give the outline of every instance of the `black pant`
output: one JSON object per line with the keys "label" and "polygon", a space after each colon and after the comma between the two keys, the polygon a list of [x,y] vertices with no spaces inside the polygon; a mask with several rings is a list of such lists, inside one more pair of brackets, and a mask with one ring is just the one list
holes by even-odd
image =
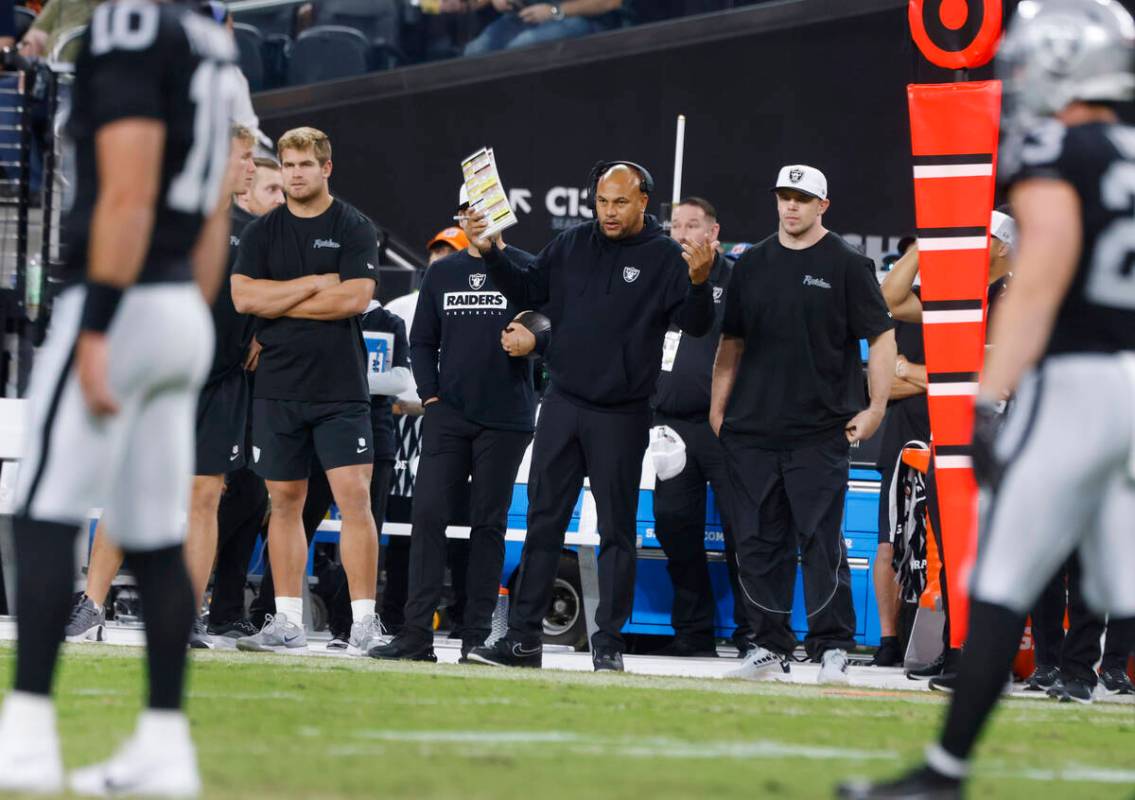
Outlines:
{"label": "black pant", "polygon": [[528,529],[510,611],[510,638],[530,647],[541,643],[543,620],[548,610],[568,524],[586,473],[596,502],[600,542],[598,558],[599,602],[596,611],[597,630],[591,646],[624,650],[621,630],[633,608],[636,560],[637,512],[642,461],[648,441],[651,413],[646,409],[623,413],[580,407],[558,395],[553,388],[545,397],[537,424],[528,489],[529,498]]}
{"label": "black pant", "polygon": [[1112,618],[1108,620],[1105,642],[1101,665],[1102,670],[1116,668],[1126,671],[1128,659],[1135,655],[1135,616],[1121,619]]}
{"label": "black pant", "polygon": [[856,619],[852,597],[850,571],[841,528],[849,470],[849,445],[842,431],[819,443],[788,450],[769,450],[754,446],[737,435],[724,432],[722,438],[731,485],[730,498],[742,592],[757,644],[775,653],[790,654],[797,643],[790,625],[798,558],[802,565],[809,628],[804,647],[811,658],[818,659],[826,650],[853,648]]}
{"label": "black pant", "polygon": [[653,424],[669,426],[683,439],[686,449],[686,466],[679,474],[669,479],[656,481],[654,493],[655,534],[668,558],[667,567],[674,589],[671,624],[679,637],[701,640],[713,640],[716,605],[711,585],[704,542],[707,495],[707,481],[713,487],[724,533],[725,553],[734,601],[735,638],[751,635],[738,582],[734,540],[727,498],[729,483],[721,444],[706,420],[692,421],[675,418],[656,413]]}
{"label": "black pant", "polygon": [[[316,457],[308,483],[308,489],[302,516],[306,540],[310,544],[333,501],[333,495],[324,470]],[[379,459],[374,462],[370,489],[372,511],[380,536],[393,470],[393,460]],[[332,635],[348,635],[352,620],[349,589],[344,576],[340,575],[328,603],[329,625]],[[264,549],[265,568],[259,593],[252,604],[250,615],[257,625],[261,624],[266,613],[274,613],[275,605],[274,587],[267,544]]]}
{"label": "black pant", "polygon": [[249,469],[241,469],[228,475],[218,511],[218,543],[214,582],[209,614],[211,624],[218,625],[234,622],[245,616],[245,590],[249,562],[268,510],[268,497],[264,481]]}
{"label": "black pant", "polygon": [[470,539],[461,638],[478,646],[488,637],[500,586],[508,512],[518,469],[532,436],[528,431],[489,429],[469,420],[458,410],[439,400],[427,407],[423,427],[422,452],[415,480],[409,574],[409,597],[406,605],[404,631],[415,636],[426,637],[432,634],[432,618],[442,596],[447,549],[446,527],[457,519],[467,485],[470,493]]}
{"label": "black pant", "polygon": [[[1101,653],[1100,640],[1105,627],[1104,622],[1089,609],[1081,591],[1081,570],[1078,556],[1074,554],[1044,589],[1031,614],[1037,664],[1050,667],[1059,667],[1064,677],[1084,681],[1094,685],[1097,679],[1093,668]],[[1066,608],[1069,619],[1069,629],[1065,633],[1064,622]]]}

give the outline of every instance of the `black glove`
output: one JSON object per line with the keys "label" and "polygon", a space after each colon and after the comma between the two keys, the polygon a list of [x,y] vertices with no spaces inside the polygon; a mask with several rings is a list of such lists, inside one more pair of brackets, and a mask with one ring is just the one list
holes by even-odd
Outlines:
{"label": "black glove", "polygon": [[995,454],[995,442],[1002,425],[1004,417],[1001,411],[1001,404],[979,399],[975,405],[973,430],[971,448],[971,455],[974,474],[979,484],[984,487],[996,488],[1001,479],[1004,467]]}

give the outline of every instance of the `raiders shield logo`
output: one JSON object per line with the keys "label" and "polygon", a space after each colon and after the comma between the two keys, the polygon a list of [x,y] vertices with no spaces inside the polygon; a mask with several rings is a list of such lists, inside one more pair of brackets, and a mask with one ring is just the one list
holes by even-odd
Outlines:
{"label": "raiders shield logo", "polygon": [[803,179],[804,175],[803,170],[796,168],[789,171],[789,180],[794,184],[799,183]]}
{"label": "raiders shield logo", "polygon": [[634,282],[640,276],[640,270],[636,267],[624,267],[622,273],[624,281],[629,284]]}
{"label": "raiders shield logo", "polygon": [[474,273],[469,276],[469,285],[474,290],[480,290],[486,282],[487,275],[482,273]]}

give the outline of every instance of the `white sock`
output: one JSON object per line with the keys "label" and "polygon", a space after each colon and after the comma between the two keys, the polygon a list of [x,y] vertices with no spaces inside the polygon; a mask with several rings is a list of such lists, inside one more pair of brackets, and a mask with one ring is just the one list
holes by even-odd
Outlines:
{"label": "white sock", "polygon": [[90,600],[96,611],[96,612],[100,612],[103,610],[103,606],[97,603],[91,599],[88,595],[86,599]]}
{"label": "white sock", "polygon": [[967,777],[969,770],[968,762],[957,758],[943,749],[940,744],[934,744],[927,747],[925,753],[926,762],[929,767],[940,774],[953,779],[962,780]]}
{"label": "white sock", "polygon": [[168,743],[189,739],[189,726],[187,718],[181,710],[155,709],[146,709],[140,714],[137,727],[137,737],[145,741]]}
{"label": "white sock", "polygon": [[353,623],[360,623],[366,616],[375,614],[375,599],[371,599],[355,600],[351,601],[352,619]]}
{"label": "white sock", "polygon": [[278,615],[284,615],[288,622],[302,627],[304,623],[303,620],[303,601],[302,597],[283,597],[277,596],[275,599],[276,610]]}
{"label": "white sock", "polygon": [[5,699],[0,716],[0,721],[6,727],[13,725],[17,727],[22,735],[32,736],[55,735],[55,709],[51,697],[20,691],[12,691]]}

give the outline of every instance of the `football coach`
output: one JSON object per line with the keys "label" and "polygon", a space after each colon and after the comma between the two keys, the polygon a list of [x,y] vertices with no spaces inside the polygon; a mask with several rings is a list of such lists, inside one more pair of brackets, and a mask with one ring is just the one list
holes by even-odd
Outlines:
{"label": "football coach", "polygon": [[516,308],[541,309],[550,318],[553,334],[544,354],[550,379],[537,422],[530,472],[528,526],[517,582],[512,594],[508,635],[491,647],[475,648],[468,660],[491,665],[540,667],[542,659],[542,622],[547,611],[569,520],[587,474],[596,503],[600,541],[598,561],[600,595],[591,647],[595,670],[622,670],[624,641],[620,632],[632,610],[636,559],[636,522],[641,468],[652,419],[649,402],[659,376],[663,339],[672,322],[692,336],[703,336],[713,325],[714,308],[708,279],[718,243],[708,240],[680,245],[667,236],[656,219],[645,213],[654,182],[646,169],[631,162],[601,162],[592,172],[591,195],[596,219],[565,231],[550,242],[527,269],[479,235],[488,224],[476,213],[468,232],[474,245],[482,252],[490,278]]}

